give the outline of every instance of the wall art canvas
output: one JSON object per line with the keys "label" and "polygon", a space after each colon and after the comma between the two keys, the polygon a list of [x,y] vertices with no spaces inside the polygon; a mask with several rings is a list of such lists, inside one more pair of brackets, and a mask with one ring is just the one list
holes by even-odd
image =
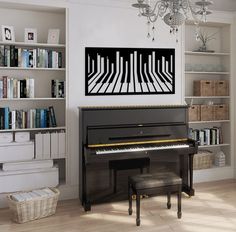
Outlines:
{"label": "wall art canvas", "polygon": [[165,94],[175,94],[175,49],[153,48],[105,48],[85,47],[85,73],[85,95],[132,95]]}

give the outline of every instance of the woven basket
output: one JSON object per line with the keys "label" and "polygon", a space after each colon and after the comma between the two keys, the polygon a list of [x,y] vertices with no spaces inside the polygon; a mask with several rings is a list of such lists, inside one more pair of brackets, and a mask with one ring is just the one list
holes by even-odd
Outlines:
{"label": "woven basket", "polygon": [[211,168],[213,164],[213,153],[209,151],[205,150],[201,150],[197,152],[199,153],[197,154],[195,154],[193,160],[193,168],[194,170],[205,169]]}
{"label": "woven basket", "polygon": [[12,213],[12,218],[15,222],[19,223],[23,223],[34,220],[46,217],[55,214],[58,198],[60,193],[58,189],[54,188],[49,188],[56,194],[52,196],[43,197],[39,197],[35,199],[21,202],[16,201],[12,199],[12,195],[11,194],[7,196],[8,203],[11,211]]}

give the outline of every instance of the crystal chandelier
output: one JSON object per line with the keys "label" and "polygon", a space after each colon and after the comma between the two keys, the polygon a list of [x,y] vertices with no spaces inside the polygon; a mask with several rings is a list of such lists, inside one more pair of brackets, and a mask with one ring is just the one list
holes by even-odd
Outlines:
{"label": "crystal chandelier", "polygon": [[[162,18],[165,23],[170,27],[170,33],[175,35],[178,31],[178,29],[186,20],[191,19],[198,28],[201,21],[206,22],[207,15],[213,13],[207,8],[214,3],[209,0],[199,0],[192,4],[192,0],[137,0],[137,3],[131,5],[139,10],[139,16],[143,16],[147,18],[148,29],[148,33],[147,37],[151,37],[150,28],[152,23],[152,35],[153,33],[152,40],[154,41],[155,23],[158,18]],[[199,33],[196,33],[197,38]]]}

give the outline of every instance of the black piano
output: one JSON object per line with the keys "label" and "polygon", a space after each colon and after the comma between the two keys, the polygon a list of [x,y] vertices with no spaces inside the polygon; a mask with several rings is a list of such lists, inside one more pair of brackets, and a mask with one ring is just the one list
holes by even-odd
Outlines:
{"label": "black piano", "polygon": [[[150,164],[148,171],[155,172],[164,167],[170,169],[170,168],[182,177],[183,181],[183,191],[190,196],[194,195],[193,182],[193,156],[197,151],[198,147],[196,142],[188,138],[188,119],[187,106],[163,106],[95,107],[79,107],[79,162],[80,172],[79,191],[80,199],[86,211],[91,209],[91,204],[118,200],[127,199],[127,176],[140,173],[139,169],[131,168],[139,161],[148,160]],[[126,167],[122,171],[117,172],[117,190],[114,194],[113,188],[111,166],[111,162],[120,162]]]}

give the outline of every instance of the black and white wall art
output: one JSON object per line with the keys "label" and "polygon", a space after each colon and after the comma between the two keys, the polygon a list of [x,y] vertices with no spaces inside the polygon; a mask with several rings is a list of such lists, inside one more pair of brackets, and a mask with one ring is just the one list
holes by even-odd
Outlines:
{"label": "black and white wall art", "polygon": [[137,95],[152,94],[175,94],[175,49],[153,48],[105,48],[85,47],[85,73],[86,71],[85,79],[85,95],[132,95],[139,94]]}

